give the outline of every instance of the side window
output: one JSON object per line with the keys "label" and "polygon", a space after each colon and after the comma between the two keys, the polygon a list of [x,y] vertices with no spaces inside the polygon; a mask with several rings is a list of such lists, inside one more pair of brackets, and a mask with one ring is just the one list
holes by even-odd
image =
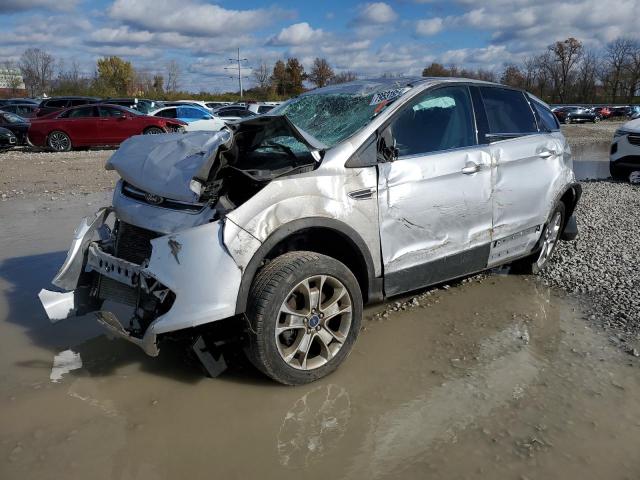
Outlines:
{"label": "side window", "polygon": [[99,109],[100,117],[120,117],[124,116],[124,112],[116,108],[100,106]]}
{"label": "side window", "polygon": [[72,99],[70,102],[71,106],[75,106],[84,105],[88,103],[90,103],[85,99]]}
{"label": "side window", "polygon": [[155,116],[159,117],[168,118],[177,118],[176,115],[176,108],[168,108],[157,113]]}
{"label": "side window", "polygon": [[523,134],[537,132],[537,125],[532,111],[523,93],[519,91],[501,88],[491,87],[480,87],[484,105],[488,120],[490,133],[499,134]]}
{"label": "side window", "polygon": [[77,108],[65,111],[58,118],[81,118],[92,117],[96,116],[93,107],[86,107],[84,108]]}
{"label": "side window", "polygon": [[545,106],[539,102],[532,98],[531,102],[538,116],[539,120],[540,129],[544,131],[556,131],[560,128],[557,120],[554,114]]}
{"label": "side window", "polygon": [[471,99],[467,87],[459,86],[453,86],[436,89],[423,95],[401,113],[391,124],[391,132],[395,141],[399,156],[408,156],[471,146],[476,144],[476,139]]}
{"label": "side window", "polygon": [[273,106],[259,106],[258,109],[258,113],[261,114],[268,112],[274,108]]}
{"label": "side window", "polygon": [[196,120],[205,118],[206,114],[205,112],[199,109],[190,107],[177,107],[177,114],[178,118],[186,118]]}
{"label": "side window", "polygon": [[47,102],[46,101],[45,107],[52,108],[63,108],[67,106],[68,100],[51,100]]}

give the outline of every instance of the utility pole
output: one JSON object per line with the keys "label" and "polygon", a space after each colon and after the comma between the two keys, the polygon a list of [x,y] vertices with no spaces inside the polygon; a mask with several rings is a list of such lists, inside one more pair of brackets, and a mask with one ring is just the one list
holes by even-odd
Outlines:
{"label": "utility pole", "polygon": [[229,58],[229,62],[235,62],[238,66],[230,67],[225,67],[225,70],[233,70],[237,69],[237,75],[239,86],[240,96],[241,101],[243,97],[243,85],[242,78],[243,80],[242,72],[243,68],[247,68],[248,67],[243,67],[241,62],[249,61],[245,58],[240,58],[240,47],[237,50],[237,58]]}

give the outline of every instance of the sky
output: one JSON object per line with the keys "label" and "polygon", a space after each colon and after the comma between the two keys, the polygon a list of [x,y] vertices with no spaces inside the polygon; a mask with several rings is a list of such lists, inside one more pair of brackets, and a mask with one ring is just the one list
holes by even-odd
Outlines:
{"label": "sky", "polygon": [[0,61],[17,60],[24,50],[31,47],[44,49],[66,64],[76,61],[84,73],[92,75],[97,59],[103,56],[118,55],[132,62],[136,68],[151,74],[164,72],[169,61],[176,60],[181,68],[180,86],[183,90],[220,92],[237,89],[237,80],[230,78],[229,61],[240,47],[247,84],[252,84],[252,69],[264,62],[270,66],[279,58],[298,57],[308,71],[315,57],[325,57],[336,71],[354,71],[361,77],[372,77],[387,73],[419,76],[424,67],[434,61],[467,67],[500,70],[507,63],[520,63],[525,56],[541,51],[552,42],[574,36],[591,49],[599,49],[618,36],[638,37],[637,14],[640,9],[640,0],[535,0],[489,0],[478,2],[470,0],[402,0],[382,2],[365,2],[342,0],[311,1],[143,0],[0,0]]}

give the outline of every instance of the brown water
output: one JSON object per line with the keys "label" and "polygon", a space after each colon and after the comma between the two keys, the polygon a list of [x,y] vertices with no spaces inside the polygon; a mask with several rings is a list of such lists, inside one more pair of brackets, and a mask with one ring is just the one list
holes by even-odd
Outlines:
{"label": "brown water", "polygon": [[[436,291],[420,300],[420,305],[378,320],[374,313],[385,306],[367,309],[365,327],[352,355],[334,375],[309,386],[292,388],[275,385],[241,363],[216,380],[204,378],[175,351],[168,348],[155,360],[123,341],[108,339],[90,318],[49,325],[37,302],[36,293],[55,273],[80,213],[93,211],[101,200],[96,196],[64,205],[63,209],[42,210],[42,204],[0,202],[0,433],[0,479],[88,478],[95,479],[263,478],[358,479],[380,478],[583,479],[639,479],[640,475],[640,368],[637,360],[612,348],[606,335],[592,330],[580,318],[579,304],[544,288],[534,278],[498,275]],[[83,366],[63,375],[56,384],[50,378],[54,356],[69,349],[79,355]]]}

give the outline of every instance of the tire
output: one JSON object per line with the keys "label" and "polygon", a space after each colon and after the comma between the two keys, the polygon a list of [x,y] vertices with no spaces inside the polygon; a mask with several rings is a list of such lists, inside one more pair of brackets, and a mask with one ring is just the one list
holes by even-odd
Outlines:
{"label": "tire", "polygon": [[[343,264],[328,256],[306,251],[294,251],[283,255],[268,263],[256,276],[250,289],[247,316],[249,324],[249,340],[246,350],[247,356],[254,366],[275,381],[287,385],[300,385],[312,382],[333,372],[349,354],[357,338],[361,326],[363,305],[362,296],[358,283],[352,272]],[[300,313],[297,315],[286,314],[293,311]]]}
{"label": "tire", "polygon": [[66,133],[59,131],[53,131],[48,135],[47,140],[47,144],[48,148],[54,151],[59,152],[67,152],[72,150],[72,143],[70,137]]}
{"label": "tire", "polygon": [[610,173],[613,180],[623,181],[627,181],[632,171],[630,168],[617,166],[615,162],[610,162],[609,167]]}
{"label": "tire", "polygon": [[600,117],[596,116],[595,118],[594,116],[593,122],[594,124],[600,122],[601,118],[600,120]]}
{"label": "tire", "polygon": [[144,130],[143,134],[147,135],[158,134],[162,134],[166,132],[159,127],[149,127]]}
{"label": "tire", "polygon": [[559,241],[565,224],[566,208],[564,203],[560,202],[553,211],[543,230],[538,248],[530,255],[512,263],[512,271],[521,274],[539,274],[547,265],[549,260],[552,256]]}

